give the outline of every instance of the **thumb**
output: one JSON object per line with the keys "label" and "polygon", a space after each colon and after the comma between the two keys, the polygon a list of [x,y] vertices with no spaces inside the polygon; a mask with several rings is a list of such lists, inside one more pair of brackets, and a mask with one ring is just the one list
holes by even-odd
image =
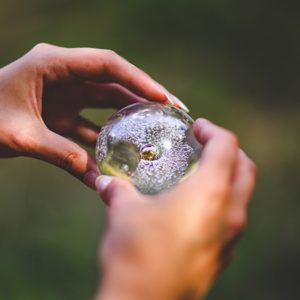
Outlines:
{"label": "thumb", "polygon": [[63,169],[70,173],[88,186],[94,189],[95,187],[95,181],[99,173],[95,160],[87,151],[75,143],[47,129],[44,129],[35,134],[33,146],[31,147],[30,156],[46,161]]}
{"label": "thumb", "polygon": [[115,177],[101,175],[96,179],[95,184],[96,189],[99,193],[103,201],[112,208],[121,207],[126,206],[131,203],[138,202],[141,197],[141,195],[131,183],[122,179]]}

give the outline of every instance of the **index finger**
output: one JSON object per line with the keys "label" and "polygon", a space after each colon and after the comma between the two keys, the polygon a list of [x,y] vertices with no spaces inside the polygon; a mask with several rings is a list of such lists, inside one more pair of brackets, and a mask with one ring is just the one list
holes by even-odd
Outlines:
{"label": "index finger", "polygon": [[64,79],[75,76],[81,79],[97,82],[114,82],[124,86],[138,95],[149,100],[167,103],[168,99],[164,90],[161,85],[156,82],[147,74],[117,54],[113,51],[104,49],[84,48],[65,48],[44,44],[40,44],[35,47],[33,51],[37,52],[47,59],[46,67],[50,67],[50,79]]}

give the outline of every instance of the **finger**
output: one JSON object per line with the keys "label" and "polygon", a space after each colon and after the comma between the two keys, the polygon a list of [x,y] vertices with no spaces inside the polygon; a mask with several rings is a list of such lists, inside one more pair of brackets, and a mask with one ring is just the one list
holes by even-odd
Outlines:
{"label": "finger", "polygon": [[221,183],[228,184],[232,181],[237,161],[238,143],[236,136],[230,132],[203,119],[197,119],[194,125],[194,132],[197,139],[203,146],[200,162],[200,166],[194,177],[195,181],[199,182],[199,177],[206,177],[208,181],[220,185]]}
{"label": "finger", "polygon": [[231,195],[232,202],[229,208],[228,213],[228,231],[225,239],[229,241],[229,245],[230,245],[240,238],[240,237],[243,232],[246,225],[247,215],[247,205],[250,199],[254,189],[256,177],[256,168],[254,164],[240,148],[238,155],[238,161],[233,184]]}
{"label": "finger", "polygon": [[127,181],[121,179],[116,177],[106,176],[101,176],[97,177],[95,184],[96,188],[100,195],[102,199],[106,204],[110,206],[110,208],[114,210],[122,207],[127,206],[131,203],[139,202],[139,198],[140,194],[132,184]]}
{"label": "finger", "polygon": [[112,108],[119,109],[131,104],[136,103],[143,103],[147,102],[147,100],[133,93],[127,89],[118,84],[114,83],[100,83],[86,82],[84,85],[84,98],[88,100],[85,103],[85,107],[102,108]]}
{"label": "finger", "polygon": [[81,142],[90,146],[95,146],[96,141],[101,128],[95,124],[88,120],[80,116],[78,116],[73,130],[72,136],[77,140]]}
{"label": "finger", "polygon": [[233,204],[238,207],[244,208],[245,209],[250,199],[254,189],[256,180],[256,167],[252,160],[250,160],[243,150],[240,149],[238,155],[238,162],[236,172],[234,176],[234,179],[232,191]]}
{"label": "finger", "polygon": [[[198,119],[194,125],[194,132],[196,137],[203,147],[198,169],[187,179],[170,191],[177,195],[184,195],[190,205],[185,205],[185,213],[189,214],[193,213],[197,214],[205,209],[206,212],[206,218],[218,216],[221,220],[223,214],[226,208],[226,212],[230,204],[233,175],[236,168],[238,148],[238,144],[236,138],[230,132],[203,119]],[[198,191],[200,197],[195,197]]]}
{"label": "finger", "polygon": [[47,65],[50,70],[43,70],[48,80],[67,79],[74,76],[81,79],[99,82],[115,82],[127,88],[133,92],[147,99],[164,103],[168,101],[165,93],[161,86],[151,78],[144,72],[114,52],[109,50],[86,48],[73,48],[71,49],[53,46],[46,44],[40,44],[32,50],[38,52],[41,57],[47,61]]}
{"label": "finger", "polygon": [[31,147],[31,156],[48,162],[57,166],[67,171],[91,188],[95,188],[95,180],[99,173],[96,162],[88,152],[75,143],[45,128],[36,133],[33,138],[34,140]]}

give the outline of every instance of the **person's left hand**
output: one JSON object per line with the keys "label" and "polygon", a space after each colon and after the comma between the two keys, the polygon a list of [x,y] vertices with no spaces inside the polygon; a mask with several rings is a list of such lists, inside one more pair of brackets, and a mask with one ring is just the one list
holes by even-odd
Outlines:
{"label": "person's left hand", "polygon": [[85,48],[68,49],[46,44],[39,44],[18,60],[0,70],[0,157],[10,157],[22,155],[38,158],[56,165],[68,171],[91,187],[93,187],[98,171],[94,158],[84,149],[79,145],[64,137],[69,137],[89,145],[94,145],[99,131],[99,127],[79,115],[80,111],[88,107],[108,107],[119,108],[135,102],[150,100],[165,103],[170,95],[166,96],[166,90],[142,71],[112,51],[108,50]]}

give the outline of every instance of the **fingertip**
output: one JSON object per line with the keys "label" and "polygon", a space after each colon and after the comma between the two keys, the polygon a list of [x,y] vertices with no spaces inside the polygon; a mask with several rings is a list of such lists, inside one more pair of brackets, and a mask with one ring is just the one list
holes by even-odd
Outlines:
{"label": "fingertip", "polygon": [[83,178],[83,182],[89,187],[90,187],[90,188],[95,190],[96,189],[95,182],[97,178],[99,175],[98,173],[93,170],[88,171],[86,174],[85,174]]}
{"label": "fingertip", "polygon": [[147,90],[147,95],[145,95],[145,98],[148,100],[160,103],[167,105],[174,106],[174,103],[170,93],[162,86],[158,83],[152,79],[151,78],[152,84],[152,88]]}
{"label": "fingertip", "polygon": [[202,142],[203,138],[203,132],[204,128],[212,124],[211,122],[204,118],[200,118],[196,119],[193,125],[193,127],[194,133],[197,139],[201,142]]}
{"label": "fingertip", "polygon": [[210,121],[204,118],[197,118],[194,123],[193,128],[194,126],[194,130],[196,130],[200,131],[202,129],[204,129],[202,128],[211,124],[211,122]]}
{"label": "fingertip", "polygon": [[135,187],[129,182],[125,180],[115,177],[111,176],[101,175],[96,179],[95,184],[96,188],[100,195],[102,200],[109,206],[112,208],[121,207],[125,204],[125,205],[131,202],[135,202],[139,197],[137,197],[139,194]]}
{"label": "fingertip", "polygon": [[105,192],[112,181],[113,178],[111,176],[101,175],[97,177],[95,181],[95,187],[97,191],[101,194],[103,194]]}
{"label": "fingertip", "polygon": [[172,95],[172,96],[175,101],[175,107],[176,107],[182,110],[187,113],[191,112],[190,111],[186,104],[182,103],[184,102],[182,101],[177,97],[174,95]]}

